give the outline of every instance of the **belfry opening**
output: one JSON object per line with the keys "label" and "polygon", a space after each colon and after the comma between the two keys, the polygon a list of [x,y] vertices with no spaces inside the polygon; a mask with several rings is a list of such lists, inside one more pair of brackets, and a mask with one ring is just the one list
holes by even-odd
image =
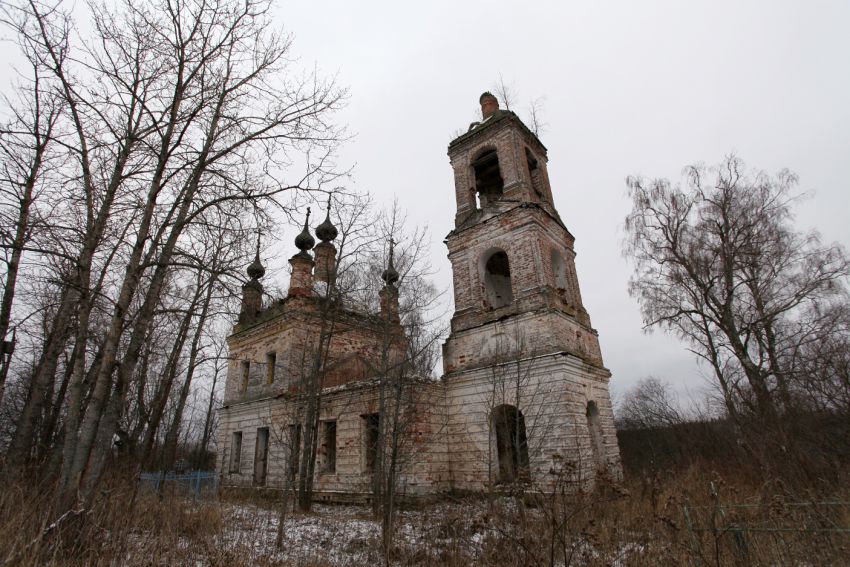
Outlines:
{"label": "belfry opening", "polygon": [[500,171],[498,155],[496,150],[488,150],[481,154],[472,164],[475,175],[475,186],[481,207],[484,208],[502,197],[504,186],[504,181]]}
{"label": "belfry opening", "polygon": [[484,283],[486,295],[486,300],[490,308],[494,309],[506,306],[512,304],[513,298],[510,264],[507,254],[501,250],[497,250],[489,255],[484,265]]}

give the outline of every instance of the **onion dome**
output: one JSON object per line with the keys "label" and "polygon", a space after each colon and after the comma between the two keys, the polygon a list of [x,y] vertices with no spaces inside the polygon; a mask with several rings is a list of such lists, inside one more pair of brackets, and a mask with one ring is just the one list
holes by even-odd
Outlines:
{"label": "onion dome", "polygon": [[324,242],[329,242],[335,239],[338,234],[338,230],[331,222],[329,217],[331,201],[331,197],[329,195],[326,218],[319,226],[317,226],[315,231],[317,236]]}
{"label": "onion dome", "polygon": [[309,230],[308,225],[310,213],[310,209],[308,206],[303,230],[295,237],[295,244],[302,254],[313,248],[315,244],[315,240]]}
{"label": "onion dome", "polygon": [[246,271],[249,277],[255,280],[262,278],[265,274],[265,269],[260,260],[260,233],[258,233],[257,246],[255,257],[253,262],[248,266]]}
{"label": "onion dome", "polygon": [[257,279],[262,278],[265,274],[265,268],[261,263],[258,255],[254,260],[248,267],[246,271],[249,276],[253,279]]}
{"label": "onion dome", "polygon": [[393,251],[394,242],[391,237],[390,242],[389,256],[387,268],[382,272],[381,277],[387,285],[394,285],[399,279],[399,274],[393,265],[393,261],[394,249]]}

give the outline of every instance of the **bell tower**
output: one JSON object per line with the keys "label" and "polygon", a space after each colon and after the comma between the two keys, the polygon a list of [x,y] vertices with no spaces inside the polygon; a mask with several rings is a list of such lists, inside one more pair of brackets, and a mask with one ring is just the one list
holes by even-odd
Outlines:
{"label": "bell tower", "polygon": [[456,205],[455,226],[446,238],[453,274],[455,308],[449,337],[443,346],[444,382],[446,387],[448,452],[453,486],[460,490],[479,490],[484,486],[527,483],[551,489],[559,482],[593,483],[600,473],[615,478],[620,476],[619,456],[608,388],[610,373],[603,365],[597,334],[584,307],[575,268],[574,238],[555,209],[547,168],[547,149],[513,112],[501,110],[495,96],[488,92],[480,96],[482,119],[449,144],[448,153],[454,173]]}
{"label": "bell tower", "polygon": [[[453,271],[455,310],[451,323],[452,334],[444,348],[444,366],[447,373],[487,362],[483,342],[504,331],[508,322],[515,323],[513,331],[527,339],[520,353],[567,351],[597,366],[603,366],[597,338],[582,302],[575,266],[574,238],[564,224],[555,208],[547,170],[547,149],[513,112],[501,110],[495,97],[488,92],[481,95],[482,121],[471,124],[468,132],[451,142],[448,153],[454,172],[456,204],[455,227],[446,239]],[[499,356],[507,354],[501,346]]]}

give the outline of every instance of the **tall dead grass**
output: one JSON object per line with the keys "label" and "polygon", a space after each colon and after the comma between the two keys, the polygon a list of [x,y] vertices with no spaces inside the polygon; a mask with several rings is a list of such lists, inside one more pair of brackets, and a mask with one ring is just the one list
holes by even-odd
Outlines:
{"label": "tall dead grass", "polygon": [[[0,493],[0,562],[5,565],[177,565],[193,563],[197,549],[209,550],[213,559],[226,559],[223,551],[216,549],[215,535],[222,529],[222,514],[217,502],[195,501],[189,498],[161,498],[153,491],[141,490],[133,483],[114,479],[106,484],[90,510],[78,510],[57,518],[52,512],[53,494],[51,485],[33,485],[20,478],[4,478],[4,488]],[[238,562],[216,561],[209,564],[238,564]]]}
{"label": "tall dead grass", "polygon": [[[748,450],[724,437],[724,426],[702,425],[666,431],[631,432],[620,440],[626,476],[624,483],[599,482],[592,491],[569,486],[553,494],[536,493],[531,486],[492,498],[451,499],[427,506],[409,507],[401,511],[390,557],[394,565],[486,566],[801,565],[843,565],[850,553],[850,514],[850,488],[843,426],[810,438],[829,439],[828,447],[797,443],[794,456],[763,453],[748,456]],[[5,565],[299,565],[318,567],[329,565],[377,565],[383,562],[377,521],[371,526],[367,509],[320,507],[314,515],[288,515],[286,549],[275,548],[276,500],[235,494],[200,501],[182,494],[159,494],[128,481],[126,472],[107,481],[93,508],[61,518],[52,516],[52,488],[20,478],[3,478],[0,493],[0,562]],[[367,526],[358,533],[345,526]]]}

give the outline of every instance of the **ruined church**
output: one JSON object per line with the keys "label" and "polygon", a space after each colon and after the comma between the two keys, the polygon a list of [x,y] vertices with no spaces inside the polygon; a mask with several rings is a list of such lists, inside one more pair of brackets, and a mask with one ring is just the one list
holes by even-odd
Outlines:
{"label": "ruined church", "polygon": [[[480,99],[482,118],[449,144],[448,157],[454,172],[455,223],[446,240],[453,273],[454,313],[442,353],[443,375],[439,378],[405,378],[413,392],[404,411],[409,420],[403,430],[397,483],[400,494],[412,497],[484,491],[520,484],[545,491],[563,482],[592,484],[602,475],[617,479],[621,473],[609,391],[610,372],[604,366],[596,331],[583,305],[575,265],[574,238],[556,211],[547,171],[547,149],[512,111],[501,110],[495,96],[485,92]],[[294,242],[298,252],[290,258],[291,275],[287,296],[264,306],[260,256],[248,268],[240,316],[228,340],[230,358],[223,403],[220,409],[218,468],[223,486],[283,488],[305,470],[312,476],[314,498],[329,500],[368,500],[371,488],[379,433],[390,418],[381,412],[387,368],[402,366],[407,342],[399,311],[399,277],[391,256],[382,276],[379,313],[366,313],[331,304],[326,292],[334,272],[337,231],[328,217],[311,232],[308,221]],[[315,465],[309,468],[298,462],[305,441],[315,446]],[[320,400],[312,408],[315,419],[305,424],[303,416],[310,399]],[[331,331],[327,314],[333,309]]]}

